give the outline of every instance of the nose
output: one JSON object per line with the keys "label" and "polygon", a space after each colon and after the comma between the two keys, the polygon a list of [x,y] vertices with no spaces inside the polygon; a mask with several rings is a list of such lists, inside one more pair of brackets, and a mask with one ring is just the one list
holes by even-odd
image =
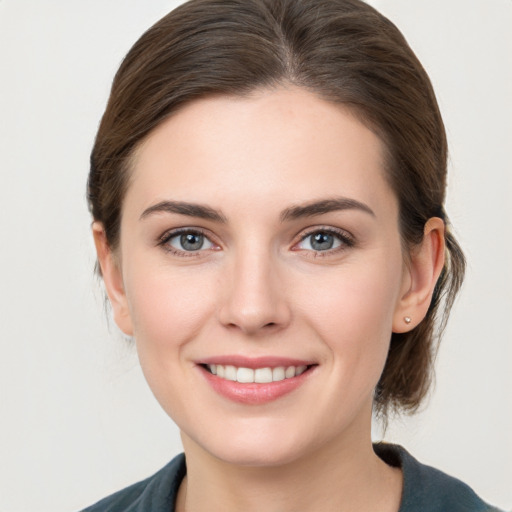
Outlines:
{"label": "nose", "polygon": [[286,287],[280,276],[278,265],[271,255],[263,251],[244,251],[245,255],[237,255],[226,270],[222,285],[224,289],[223,299],[219,311],[219,320],[226,327],[239,330],[247,335],[253,336],[264,335],[281,330],[287,326],[291,319],[291,312],[286,298]]}

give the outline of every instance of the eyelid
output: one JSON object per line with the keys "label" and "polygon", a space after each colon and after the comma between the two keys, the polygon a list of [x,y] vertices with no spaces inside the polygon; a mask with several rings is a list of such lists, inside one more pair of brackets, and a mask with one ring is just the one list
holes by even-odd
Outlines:
{"label": "eyelid", "polygon": [[[211,251],[217,251],[221,249],[220,244],[216,241],[216,237],[210,231],[200,227],[194,226],[184,226],[182,227],[169,229],[157,238],[157,245],[162,247],[165,251],[179,256],[190,257],[195,257],[204,256],[204,253]],[[354,246],[356,243],[355,237],[347,230],[331,226],[319,225],[306,228],[292,245],[292,250],[297,251],[312,252],[317,256],[327,256],[347,249]],[[200,249],[196,251],[182,251],[168,244],[169,240],[175,237],[186,233],[199,234],[205,237],[214,246],[206,249]],[[316,251],[313,249],[305,249],[297,248],[297,245],[312,235],[319,232],[329,234],[334,236],[342,243],[338,247],[321,251]]]}
{"label": "eyelid", "polygon": [[[207,230],[203,228],[194,226],[187,226],[185,227],[173,228],[166,231],[157,239],[157,245],[162,247],[166,252],[180,256],[187,257],[198,257],[209,251],[215,251],[220,249],[219,244],[215,241],[215,237]],[[203,235],[204,237],[214,246],[206,249],[200,249],[196,251],[183,251],[175,248],[168,243],[172,238],[186,233]]]}
{"label": "eyelid", "polygon": [[[343,229],[330,226],[319,225],[310,227],[300,234],[300,239],[294,243],[291,249],[297,251],[314,252],[316,256],[325,256],[342,251],[354,246],[356,243],[355,237],[350,233]],[[318,251],[307,249],[296,248],[298,244],[299,244],[310,236],[317,233],[324,233],[332,235],[336,237],[341,241],[341,245],[335,248],[322,251]]]}

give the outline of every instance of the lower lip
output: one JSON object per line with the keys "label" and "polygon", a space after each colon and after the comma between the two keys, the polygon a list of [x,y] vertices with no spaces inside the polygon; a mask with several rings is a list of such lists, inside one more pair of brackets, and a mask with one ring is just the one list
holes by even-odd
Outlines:
{"label": "lower lip", "polygon": [[276,400],[292,392],[302,385],[312,372],[313,368],[309,367],[305,372],[298,376],[270,383],[241,383],[224,379],[212,374],[201,365],[200,368],[207,381],[216,392],[232,401],[244,404],[253,405],[258,405],[268,403]]}

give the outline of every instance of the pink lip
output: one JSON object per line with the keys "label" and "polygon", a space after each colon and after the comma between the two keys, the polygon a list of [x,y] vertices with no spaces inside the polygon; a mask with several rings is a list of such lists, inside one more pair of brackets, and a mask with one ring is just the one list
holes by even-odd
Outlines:
{"label": "pink lip", "polygon": [[235,402],[248,405],[259,405],[271,402],[297,389],[309,378],[314,371],[311,367],[299,376],[269,383],[241,383],[224,379],[210,373],[203,365],[210,364],[218,364],[249,368],[277,367],[282,366],[309,366],[313,363],[307,361],[275,357],[248,358],[241,356],[224,356],[205,359],[198,363],[198,369],[215,392],[228,399]]}
{"label": "pink lip", "polygon": [[273,368],[277,367],[302,366],[308,366],[316,364],[316,362],[309,360],[304,360],[281,357],[273,356],[256,357],[252,358],[238,355],[227,355],[223,356],[217,356],[203,359],[196,361],[196,364],[214,364],[229,365],[237,367],[241,367],[255,369],[268,367]]}

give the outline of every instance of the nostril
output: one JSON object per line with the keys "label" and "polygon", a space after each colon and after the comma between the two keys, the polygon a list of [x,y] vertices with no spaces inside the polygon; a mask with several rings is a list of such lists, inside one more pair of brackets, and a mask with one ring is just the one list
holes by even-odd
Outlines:
{"label": "nostril", "polygon": [[259,331],[267,333],[276,331],[287,326],[291,317],[287,304],[281,303],[277,303],[259,295],[251,297],[248,293],[242,296],[232,293],[220,307],[218,311],[218,319],[223,326],[232,329],[239,329],[247,334],[255,334]]}

